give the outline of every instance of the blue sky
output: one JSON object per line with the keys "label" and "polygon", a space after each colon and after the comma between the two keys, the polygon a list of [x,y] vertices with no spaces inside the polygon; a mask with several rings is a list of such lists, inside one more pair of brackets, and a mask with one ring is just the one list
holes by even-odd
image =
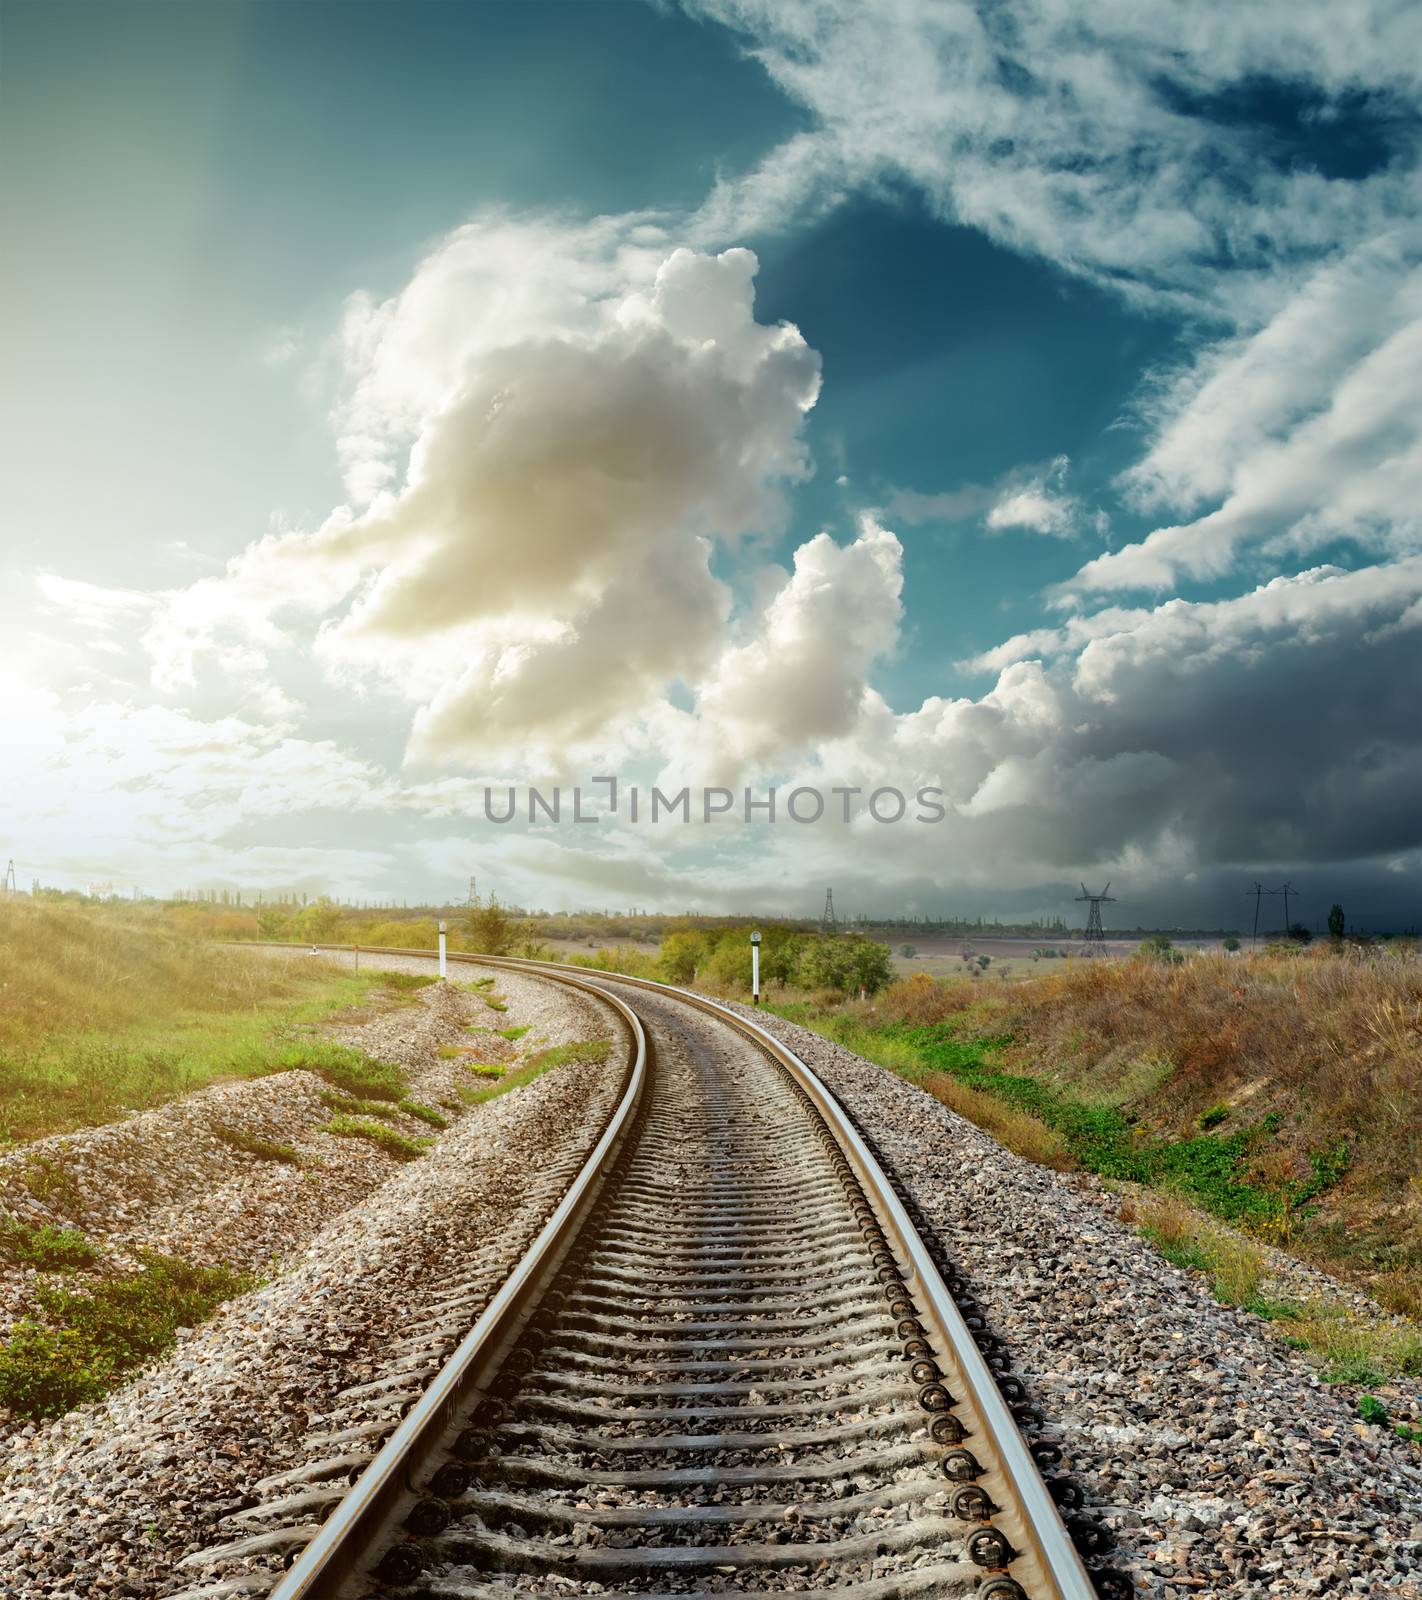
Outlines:
{"label": "blue sky", "polygon": [[[45,882],[281,888],[414,898],[480,877],[524,902],[804,909],[830,880],[863,909],[1065,910],[1079,875],[1113,876],[1145,917],[1222,919],[1254,873],[1293,873],[1318,918],[1340,897],[1374,920],[1418,920],[1419,390],[1419,29],[1398,9],[1297,4],[1191,18],[1161,1],[1112,18],[1073,0],[1043,6],[722,0],[687,3],[69,5],[8,0],[0,12],[0,328],[13,374],[0,430],[7,688],[20,720],[21,789],[0,846]],[[571,783],[616,770],[626,784],[941,787],[942,823],[833,826],[494,827],[482,817],[484,783]]]}

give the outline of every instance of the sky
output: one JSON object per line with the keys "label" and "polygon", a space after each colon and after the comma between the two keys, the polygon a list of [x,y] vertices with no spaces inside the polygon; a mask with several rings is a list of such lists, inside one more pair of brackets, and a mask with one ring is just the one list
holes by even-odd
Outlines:
{"label": "sky", "polygon": [[[1422,923],[1422,43],[1416,8],[1382,0],[1263,0],[1248,8],[1158,0],[527,0],[511,3],[0,0],[0,570],[0,683],[8,714],[0,848],[23,885],[324,893],[371,901],[461,898],[467,881],[522,905],[817,913],[827,885],[848,912],[1079,917],[1079,883],[1112,880],[1118,924],[1242,925],[1250,883],[1292,881],[1309,924],[1337,900],[1359,926]],[[557,821],[526,797],[561,792]]]}

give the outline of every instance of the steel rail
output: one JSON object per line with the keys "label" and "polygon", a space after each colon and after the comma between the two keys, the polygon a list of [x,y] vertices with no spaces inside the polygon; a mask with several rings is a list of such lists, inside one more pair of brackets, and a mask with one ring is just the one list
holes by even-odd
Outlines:
{"label": "steel rail", "polygon": [[374,1542],[398,1515],[403,1503],[421,1491],[421,1481],[479,1392],[479,1381],[493,1358],[508,1350],[581,1227],[595,1187],[630,1126],[646,1084],[649,1054],[645,1032],[635,1012],[614,995],[578,976],[560,973],[559,981],[594,994],[613,1007],[627,1029],[631,1051],[627,1087],[595,1147],[542,1229],[475,1324],[273,1591],[269,1600],[311,1600],[335,1594],[369,1553]]}
{"label": "steel rail", "polygon": [[[922,1238],[882,1166],[837,1099],[808,1065],[763,1026],[717,1001],[673,985],[561,963],[449,951],[447,960],[546,975],[611,999],[633,1023],[644,1055],[645,1035],[635,1013],[608,990],[611,984],[657,992],[718,1019],[768,1054],[806,1094],[849,1163],[899,1257],[908,1262],[900,1274],[957,1386],[961,1409],[973,1418],[995,1454],[980,1482],[994,1497],[993,1525],[1006,1535],[1013,1553],[1006,1569],[1032,1600],[1096,1600],[1097,1591],[990,1369]],[[269,1600],[312,1600],[335,1593],[322,1575],[332,1571],[341,1543],[352,1539],[356,1516],[345,1511],[349,1499],[368,1500],[375,1487],[362,1493],[367,1478],[405,1476],[417,1437],[451,1403],[446,1374],[458,1362],[464,1372],[488,1349],[497,1307],[507,1308],[515,1282],[526,1287],[533,1272],[524,1270],[536,1253],[546,1259],[545,1237],[560,1218],[566,1226],[577,1206],[573,1189],[486,1313],[300,1559],[273,1592]],[[573,1186],[580,1196],[591,1183],[610,1146],[611,1126]],[[369,954],[437,960],[432,951],[392,947],[361,947]],[[622,1127],[636,1100],[630,1088],[613,1121]],[[312,949],[347,953],[353,946],[318,945]]]}

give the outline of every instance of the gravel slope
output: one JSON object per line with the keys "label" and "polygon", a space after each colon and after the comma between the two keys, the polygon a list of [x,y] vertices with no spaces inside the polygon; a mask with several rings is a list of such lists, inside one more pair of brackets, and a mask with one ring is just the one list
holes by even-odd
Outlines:
{"label": "gravel slope", "polygon": [[[466,1286],[457,1317],[470,1326],[566,1181],[565,1167],[596,1141],[623,1072],[620,1043],[601,1065],[565,1065],[463,1116],[424,1158],[402,1166],[364,1143],[319,1136],[325,1145],[356,1148],[367,1168],[360,1184],[340,1189],[343,1209],[302,1240],[303,1215],[290,1207],[290,1168],[245,1179],[248,1209],[261,1215],[247,1236],[243,1210],[203,1189],[217,1156],[193,1136],[215,1100],[225,1117],[240,1109],[291,1136],[293,1116],[305,1115],[316,1091],[297,1073],[208,1091],[111,1128],[77,1135],[87,1187],[84,1214],[116,1218],[114,1237],[171,1237],[175,1212],[187,1205],[224,1259],[267,1247],[274,1229],[284,1228],[288,1269],[267,1285],[230,1303],[162,1360],[104,1401],[45,1427],[18,1429],[0,1459],[4,1502],[0,1517],[0,1597],[157,1596],[196,1583],[202,1572],[177,1572],[180,1559],[220,1542],[219,1520],[261,1500],[260,1481],[321,1453],[320,1436],[353,1420],[377,1425],[358,1448],[372,1451],[397,1416],[379,1393],[346,1395],[388,1370],[391,1349],[418,1310]],[[359,1041],[374,1054],[405,1051],[426,1064],[416,1084],[428,1095],[460,1070],[435,1054],[446,1022],[469,1037],[464,1018],[530,1027],[519,1047],[612,1036],[605,1008],[536,980],[497,975],[508,1010],[492,1014],[479,998],[450,988],[417,1006],[379,1017]],[[174,1152],[161,1178],[164,1222],[125,1201],[122,1171],[109,1182],[104,1158],[128,1150],[137,1129],[139,1152]],[[492,1040],[478,1039],[479,1058],[487,1060]]]}
{"label": "gravel slope", "polygon": [[1190,1275],[1170,1265],[1074,1181],[1021,1159],[922,1091],[794,1023],[737,1006],[794,1049],[837,1096],[932,1220],[942,1246],[974,1287],[1049,1421],[1059,1426],[1072,1473],[1120,1538],[1112,1563],[1134,1575],[1142,1591],[1170,1600],[1200,1595],[1236,1597],[1350,1595],[1399,1600],[1422,1596],[1422,1452],[1358,1421],[1348,1392],[1323,1387],[1313,1367],[1247,1313],[1217,1304]]}

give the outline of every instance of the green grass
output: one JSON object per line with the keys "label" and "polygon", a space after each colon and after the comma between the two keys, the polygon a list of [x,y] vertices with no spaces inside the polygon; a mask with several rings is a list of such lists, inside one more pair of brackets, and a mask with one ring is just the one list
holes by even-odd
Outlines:
{"label": "green grass", "polygon": [[384,1152],[400,1160],[408,1161],[422,1156],[433,1141],[427,1138],[411,1138],[379,1121],[337,1113],[320,1131],[340,1137],[364,1139],[374,1144]]}
{"label": "green grass", "polygon": [[100,1279],[82,1288],[48,1285],[36,1291],[36,1314],[21,1319],[0,1349],[0,1405],[31,1419],[57,1416],[104,1395],[128,1374],[175,1343],[176,1329],[195,1325],[226,1300],[254,1286],[252,1277],[223,1268],[193,1266],[173,1257],[144,1252],[138,1271]]}
{"label": "green grass", "polygon": [[[386,974],[344,974],[319,961],[303,965],[240,952],[181,951],[200,979],[210,974],[210,962],[232,959],[245,974],[240,988],[224,987],[217,981],[179,985],[163,966],[157,977],[142,964],[149,939],[141,934],[132,938],[137,954],[115,939],[124,961],[106,960],[102,950],[92,953],[94,987],[104,992],[94,1001],[53,980],[54,1002],[45,1010],[0,1016],[0,1145],[113,1121],[129,1110],[145,1109],[215,1082],[261,1076],[273,1070],[295,1030],[318,1025],[340,1009],[367,1002],[382,987]],[[0,966],[9,955],[7,998],[33,977],[43,990],[46,974],[31,971],[37,958],[27,945],[6,950],[4,916],[0,913]],[[154,937],[153,943],[166,952],[169,941]],[[93,1018],[113,1020],[95,1028]]]}
{"label": "green grass", "polygon": [[487,1007],[501,1013],[506,1012],[508,1008],[505,1000],[501,995],[485,994],[483,998]]}
{"label": "green grass", "polygon": [[437,984],[440,980],[435,976],[427,976],[398,971],[388,971],[379,974],[379,981],[383,987],[399,992],[412,993]]}
{"label": "green grass", "polygon": [[481,1077],[494,1078],[502,1078],[505,1074],[506,1069],[502,1064],[490,1063],[466,1062],[463,1064],[467,1070]]}
{"label": "green grass", "polygon": [[287,1045],[280,1052],[275,1064],[281,1070],[309,1070],[336,1088],[359,1098],[399,1101],[408,1091],[408,1078],[400,1068],[390,1063],[379,1061],[354,1048],[323,1040],[311,1039]]}
{"label": "green grass", "polygon": [[377,1100],[367,1100],[328,1090],[321,1093],[320,1098],[322,1104],[338,1114],[377,1120],[389,1123],[398,1123],[401,1115],[396,1105],[390,1102]]}
{"label": "green grass", "polygon": [[430,1106],[411,1099],[402,1099],[399,1103],[400,1111],[435,1128],[443,1129],[448,1127],[448,1119]]}
{"label": "green grass", "polygon": [[531,1025],[518,1025],[497,1031],[499,1036],[511,1042],[516,1042],[529,1032]]}
{"label": "green grass", "polygon": [[866,1026],[855,1017],[816,1014],[803,1004],[774,1008],[915,1082],[940,1072],[1002,1106],[1024,1113],[1057,1135],[1076,1165],[1106,1178],[1179,1191],[1216,1216],[1233,1223],[1281,1230],[1286,1219],[1303,1214],[1320,1193],[1340,1180],[1348,1168],[1349,1150],[1345,1141],[1314,1155],[1306,1177],[1253,1176],[1277,1133],[1277,1118],[1266,1117],[1226,1134],[1207,1131],[1185,1138],[1160,1137],[1137,1125],[1117,1104],[1082,1096],[1054,1081],[1003,1070],[995,1059],[1011,1038],[963,1038],[956,1024]]}
{"label": "green grass", "polygon": [[0,1216],[0,1258],[18,1265],[48,1270],[63,1270],[91,1266],[96,1259],[94,1250],[78,1228],[28,1224],[11,1216]]}
{"label": "green grass", "polygon": [[1177,1196],[1156,1194],[1128,1200],[1121,1207],[1120,1219],[1133,1225],[1168,1260],[1180,1268],[1204,1274],[1214,1297],[1224,1304],[1237,1306],[1278,1326],[1278,1333],[1292,1346],[1310,1353],[1320,1362],[1324,1382],[1370,1385],[1397,1375],[1414,1376],[1422,1372],[1422,1329],[1375,1315],[1362,1315],[1338,1301],[1281,1299],[1268,1293],[1269,1267],[1263,1252],[1251,1241],[1202,1217]]}
{"label": "green grass", "polygon": [[230,1147],[253,1155],[261,1159],[300,1167],[305,1164],[305,1158],[292,1146],[264,1138],[230,1126],[221,1125],[214,1128],[215,1135]]}
{"label": "green grass", "polygon": [[547,1071],[562,1065],[578,1062],[600,1062],[606,1059],[611,1045],[605,1040],[584,1040],[546,1049],[529,1058],[522,1066],[512,1072],[503,1071],[498,1080],[480,1088],[461,1087],[458,1091],[460,1097],[468,1106],[480,1105],[528,1084]]}

